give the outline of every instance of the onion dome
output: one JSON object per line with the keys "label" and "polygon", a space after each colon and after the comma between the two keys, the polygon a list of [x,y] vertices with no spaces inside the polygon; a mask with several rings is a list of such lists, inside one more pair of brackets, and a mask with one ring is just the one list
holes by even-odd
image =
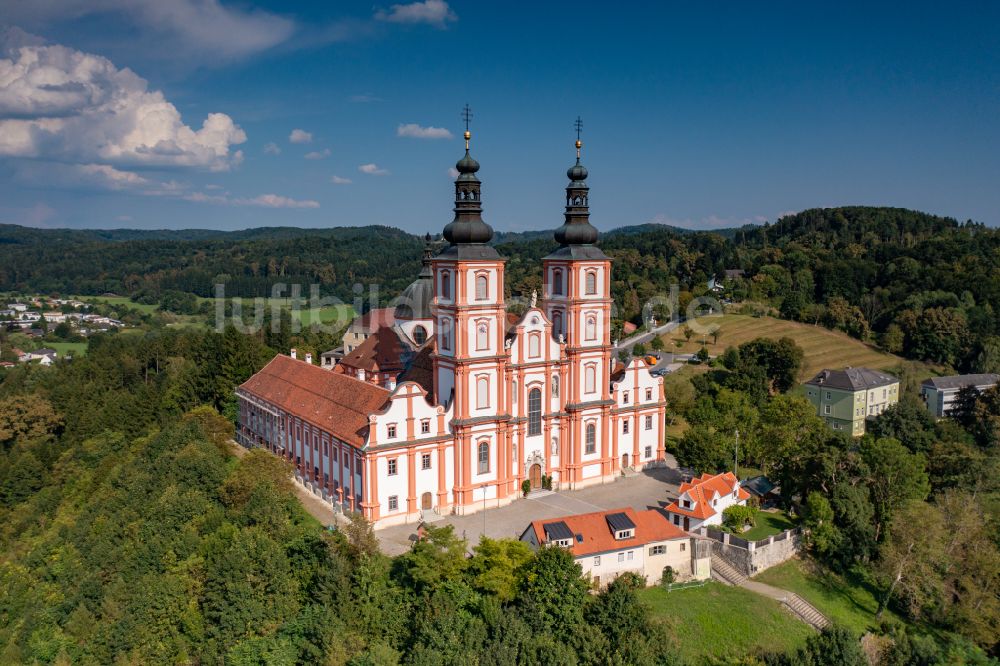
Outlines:
{"label": "onion dome", "polygon": [[579,131],[582,126],[578,118],[577,124],[578,134],[576,145],[577,156],[576,163],[567,170],[567,175],[570,181],[566,189],[566,206],[564,216],[564,224],[554,232],[554,239],[563,247],[586,245],[593,245],[598,239],[598,230],[589,223],[589,188],[586,182],[588,171],[581,163],[580,154],[582,143],[579,137]]}
{"label": "onion dome", "polygon": [[[468,122],[472,115],[467,106],[463,113],[466,123],[465,139],[466,149],[465,155],[457,162],[455,167],[459,174],[455,181],[455,196],[454,219],[443,229],[443,235],[452,248],[466,246],[485,246],[493,237],[493,230],[482,218],[481,191],[481,182],[476,175],[480,167],[479,163],[470,155],[469,148],[471,134],[468,128]],[[475,254],[485,256],[497,256],[494,249],[484,248],[463,252],[461,254]],[[449,254],[455,254],[450,248],[444,251]]]}

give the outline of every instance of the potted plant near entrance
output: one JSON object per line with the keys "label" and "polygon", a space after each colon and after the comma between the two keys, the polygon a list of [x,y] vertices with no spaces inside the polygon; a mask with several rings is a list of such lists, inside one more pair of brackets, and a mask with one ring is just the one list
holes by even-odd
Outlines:
{"label": "potted plant near entrance", "polygon": [[530,480],[526,479],[521,483],[521,489],[524,497],[527,497],[531,490],[531,484]]}

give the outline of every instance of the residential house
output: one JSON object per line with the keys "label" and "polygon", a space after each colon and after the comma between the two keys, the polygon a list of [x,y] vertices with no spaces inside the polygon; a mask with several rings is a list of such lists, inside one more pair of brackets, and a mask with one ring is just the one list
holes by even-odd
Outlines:
{"label": "residential house", "polygon": [[42,365],[48,366],[54,363],[58,355],[57,350],[49,348],[44,348],[28,352],[28,360],[37,360]]}
{"label": "residential house", "polygon": [[655,509],[636,511],[630,507],[557,518],[533,521],[519,538],[535,549],[546,545],[562,547],[570,551],[585,575],[590,575],[595,586],[602,587],[625,572],[633,572],[645,577],[648,585],[660,582],[665,567],[670,566],[675,573],[675,580],[706,579],[711,575],[711,546],[706,540],[687,533],[671,523],[663,512]]}
{"label": "residential house", "polygon": [[7,307],[12,310],[22,313],[28,311],[28,305],[24,303],[16,302],[18,303],[11,303],[7,304]]}
{"label": "residential house", "polygon": [[847,367],[842,370],[823,370],[805,384],[806,396],[816,409],[819,416],[825,420],[834,430],[847,432],[856,437],[864,435],[866,419],[875,417],[899,401],[900,383],[898,378],[880,370]]}
{"label": "residential house", "polygon": [[674,525],[688,531],[704,526],[721,524],[724,510],[735,505],[744,505],[751,496],[741,485],[737,477],[731,471],[714,475],[704,474],[680,485],[677,499],[665,508]]}
{"label": "residential house", "polygon": [[348,328],[343,339],[343,351],[347,354],[353,351],[382,327],[392,327],[395,323],[394,307],[371,309],[362,316],[355,319]]}
{"label": "residential house", "polygon": [[959,392],[964,388],[974,388],[979,392],[983,392],[997,385],[1000,380],[1000,374],[970,374],[942,377],[933,377],[923,381],[921,387],[921,395],[931,415],[936,418],[942,418],[949,415],[955,405]]}

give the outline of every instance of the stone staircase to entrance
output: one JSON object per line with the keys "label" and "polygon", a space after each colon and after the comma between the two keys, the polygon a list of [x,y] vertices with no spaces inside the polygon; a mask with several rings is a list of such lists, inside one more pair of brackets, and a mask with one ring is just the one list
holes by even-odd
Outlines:
{"label": "stone staircase to entrance", "polygon": [[713,552],[711,557],[712,577],[727,585],[740,586],[747,581],[747,577],[741,573],[726,560],[717,553]]}

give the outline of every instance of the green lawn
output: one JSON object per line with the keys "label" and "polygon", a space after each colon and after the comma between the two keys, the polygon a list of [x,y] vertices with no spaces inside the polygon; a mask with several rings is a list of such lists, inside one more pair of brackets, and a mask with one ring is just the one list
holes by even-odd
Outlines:
{"label": "green lawn", "polygon": [[122,296],[111,297],[97,296],[74,296],[70,298],[86,302],[94,301],[108,304],[114,306],[122,306],[141,311],[144,313],[152,313],[158,311],[159,304],[144,304],[133,302],[130,298]]}
{"label": "green lawn", "polygon": [[64,358],[67,356],[82,356],[86,354],[88,342],[42,342],[41,346],[55,349],[58,353],[58,358]]}
{"label": "green lawn", "polygon": [[795,523],[786,514],[779,512],[761,511],[757,513],[756,526],[737,536],[750,541],[757,541],[782,532],[795,526]]}
{"label": "green lawn", "polygon": [[[353,306],[345,304],[325,306],[315,310],[308,307],[308,300],[304,300],[297,316],[305,327],[316,320],[326,324],[334,323],[339,316],[341,327],[346,328],[355,317]],[[283,309],[290,309],[291,301],[287,298],[266,298],[265,300],[269,308],[275,305]],[[243,298],[239,300],[245,316],[253,313],[255,306],[255,298]],[[214,304],[216,298],[198,297],[198,302],[210,301]]]}
{"label": "green lawn", "polygon": [[[878,598],[875,591],[857,575],[840,576],[820,567],[812,562],[799,559],[793,559],[771,568],[756,576],[755,580],[797,593],[836,623],[842,624],[857,633],[863,633],[876,625],[875,616],[878,606]],[[884,616],[895,618],[888,610]]]}
{"label": "green lawn", "polygon": [[655,615],[665,621],[680,653],[688,663],[697,664],[709,656],[737,656],[760,651],[785,651],[799,646],[814,632],[806,625],[781,608],[778,602],[741,588],[725,586],[712,580],[703,586],[669,592],[658,586],[641,591],[641,598],[652,607]]}

